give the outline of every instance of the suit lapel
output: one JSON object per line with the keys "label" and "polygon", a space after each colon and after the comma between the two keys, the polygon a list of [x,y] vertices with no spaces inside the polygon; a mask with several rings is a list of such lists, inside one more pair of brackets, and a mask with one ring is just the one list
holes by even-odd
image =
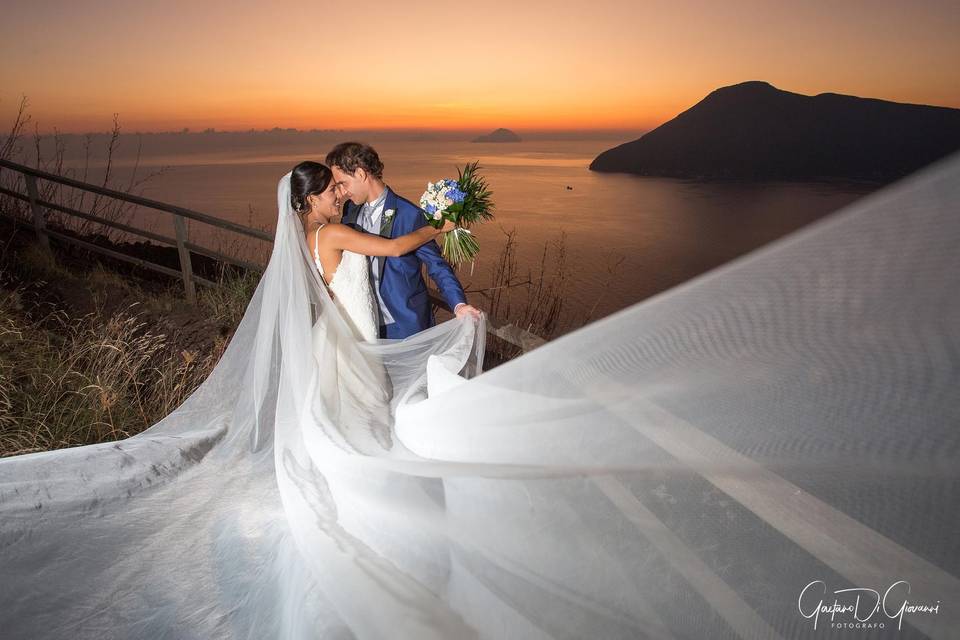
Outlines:
{"label": "suit lapel", "polygon": [[[388,239],[392,238],[394,220],[396,216],[397,200],[397,196],[389,187],[385,187],[386,191],[386,197],[384,203],[383,211],[381,215],[380,236]],[[383,283],[383,274],[386,261],[386,258],[382,257],[378,260],[379,266],[379,282],[382,289]],[[387,216],[387,211],[393,211],[393,215]]]}
{"label": "suit lapel", "polygon": [[345,204],[341,219],[341,223],[346,225],[353,226],[356,224],[360,208],[360,207],[349,200]]}

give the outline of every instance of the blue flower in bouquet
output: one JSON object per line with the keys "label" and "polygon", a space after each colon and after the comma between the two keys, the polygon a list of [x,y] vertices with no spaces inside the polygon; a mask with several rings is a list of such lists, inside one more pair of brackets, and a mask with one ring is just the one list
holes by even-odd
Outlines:
{"label": "blue flower in bouquet", "polygon": [[463,202],[467,194],[455,185],[446,192],[446,197],[450,200],[455,204]]}
{"label": "blue flower in bouquet", "polygon": [[429,184],[420,201],[421,206],[433,220],[440,220],[449,208],[464,201],[466,194],[459,187],[456,181],[445,179]]}

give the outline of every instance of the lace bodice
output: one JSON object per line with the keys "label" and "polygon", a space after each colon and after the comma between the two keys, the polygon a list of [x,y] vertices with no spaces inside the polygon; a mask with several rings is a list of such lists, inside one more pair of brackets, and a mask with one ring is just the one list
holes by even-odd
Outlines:
{"label": "lace bodice", "polygon": [[[344,250],[341,261],[328,285],[335,302],[339,307],[359,338],[366,341],[376,340],[378,336],[375,303],[369,275],[369,269],[367,256]],[[319,231],[324,225],[320,225],[316,231],[314,247],[314,262],[322,277],[324,273],[319,256],[317,242]]]}

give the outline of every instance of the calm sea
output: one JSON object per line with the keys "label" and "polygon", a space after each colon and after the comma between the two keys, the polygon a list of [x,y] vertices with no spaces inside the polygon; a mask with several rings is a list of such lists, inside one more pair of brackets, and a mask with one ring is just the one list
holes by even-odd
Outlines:
{"label": "calm sea", "polygon": [[[445,140],[379,140],[366,136],[379,150],[386,167],[385,180],[394,190],[416,202],[428,181],[456,176],[456,166],[479,159],[494,193],[497,219],[475,230],[483,251],[473,266],[460,267],[461,279],[468,290],[488,286],[508,230],[516,230],[519,263],[523,269],[538,270],[545,243],[551,248],[565,233],[570,308],[596,308],[594,318],[606,315],[671,287],[801,227],[848,204],[877,188],[871,185],[842,183],[722,183],[600,174],[588,171],[590,160],[619,141],[608,139],[524,142],[515,144],[482,144]],[[149,173],[162,165],[165,170],[145,183],[142,195],[237,221],[273,227],[276,216],[276,185],[279,178],[301,159],[321,160],[336,138],[316,137],[299,142],[205,149],[195,141],[189,151],[146,148],[139,171]],[[130,170],[121,162],[120,175]],[[194,224],[192,233],[203,233]]]}

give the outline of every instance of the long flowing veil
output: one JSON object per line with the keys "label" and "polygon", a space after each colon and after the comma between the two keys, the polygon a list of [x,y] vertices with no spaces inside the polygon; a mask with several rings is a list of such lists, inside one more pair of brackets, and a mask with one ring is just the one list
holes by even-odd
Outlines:
{"label": "long flowing veil", "polygon": [[404,341],[356,342],[313,269],[299,228],[289,209],[289,174],[279,181],[277,231],[272,257],[233,339],[214,372],[182,406],[145,432],[124,441],[0,459],[0,635],[7,638],[748,638],[866,636],[955,637],[960,624],[960,437],[960,156],[953,156],[770,245],[483,373],[484,321],[449,320]]}

